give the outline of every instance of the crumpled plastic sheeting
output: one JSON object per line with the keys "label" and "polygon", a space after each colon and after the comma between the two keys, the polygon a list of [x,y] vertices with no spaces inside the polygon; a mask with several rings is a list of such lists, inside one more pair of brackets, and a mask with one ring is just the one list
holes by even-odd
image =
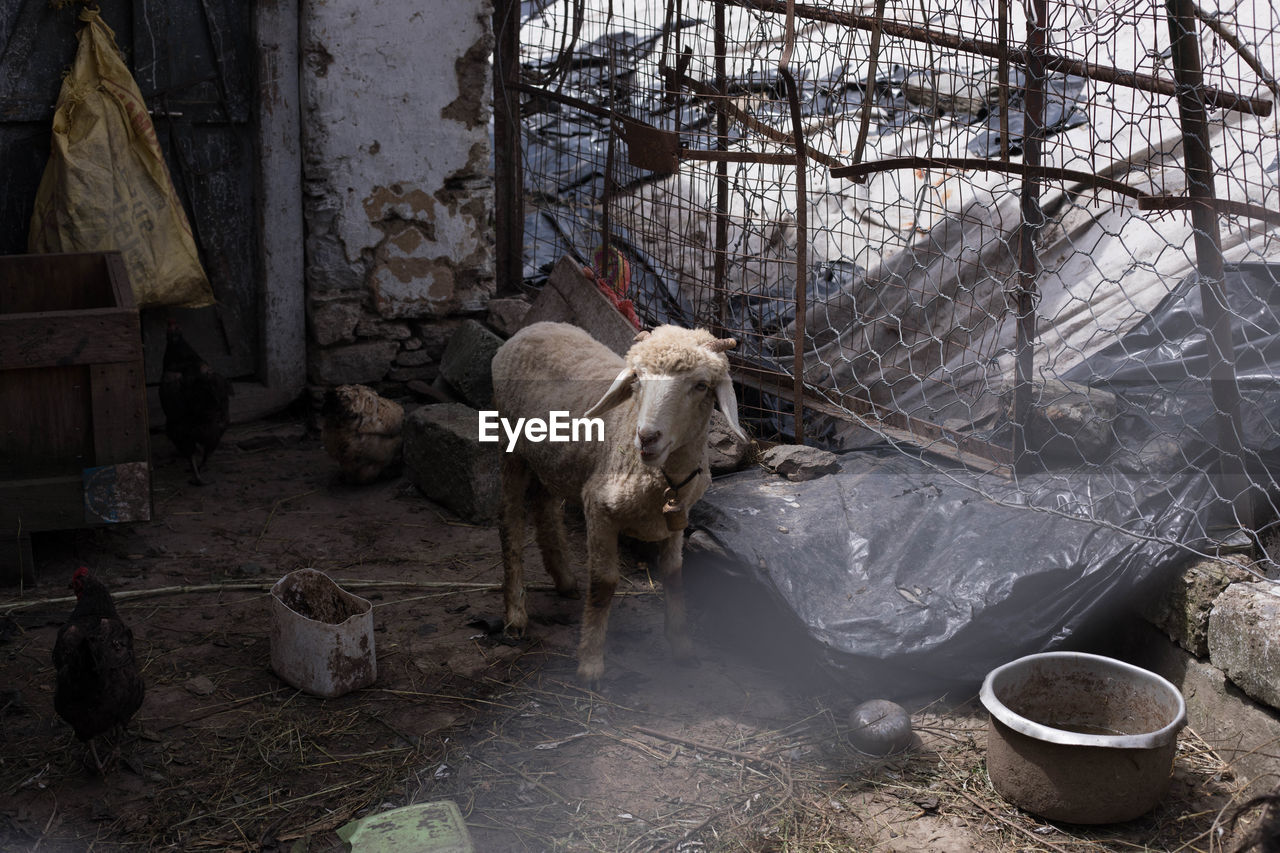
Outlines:
{"label": "crumpled plastic sheeting", "polygon": [[[1069,379],[1099,385],[1121,396],[1125,415],[1122,443],[1140,446],[1149,435],[1181,436],[1187,443],[1172,449],[1177,464],[1157,475],[1139,465],[1115,465],[1021,476],[1018,484],[923,460],[883,446],[841,455],[841,473],[797,484],[755,468],[717,481],[691,514],[691,528],[712,538],[724,556],[691,546],[688,562],[712,561],[736,579],[761,586],[780,610],[777,624],[801,623],[823,664],[838,674],[876,683],[885,694],[974,687],[991,668],[1020,655],[1062,647],[1142,594],[1143,586],[1187,558],[1184,547],[1202,548],[1232,525],[1230,511],[1203,470],[1213,460],[1214,412],[1207,381],[1209,362],[1198,284],[1191,276],[1129,334],[1074,370]],[[1272,480],[1280,464],[1280,393],[1280,296],[1276,267],[1252,263],[1229,269],[1225,289],[1233,320],[1245,440],[1251,465]],[[1088,508],[1102,524],[1069,516]]]}
{"label": "crumpled plastic sheeting", "polygon": [[[1199,280],[1194,274],[1184,279],[1150,314],[1121,339],[1063,375],[1068,380],[1106,389],[1124,399],[1130,424],[1122,431],[1125,436],[1182,435],[1187,455],[1214,445],[1217,413],[1207,378],[1210,370],[1210,344],[1204,323]],[[1280,401],[1276,397],[1280,363],[1280,264],[1246,263],[1228,266],[1225,273],[1224,293],[1233,328],[1234,368],[1241,401],[1241,426],[1247,462],[1261,473],[1280,471]]]}
{"label": "crumpled plastic sheeting", "polygon": [[[737,580],[762,585],[779,609],[778,624],[789,622],[788,612],[802,623],[826,667],[859,680],[881,682],[880,694],[972,688],[995,666],[1017,656],[1063,645],[1094,616],[1130,598],[1140,585],[1177,558],[1177,547],[1128,536],[1080,520],[993,502],[958,482],[945,480],[931,465],[886,448],[843,454],[841,473],[797,484],[756,468],[718,481],[691,513],[691,528],[708,534],[730,557],[715,563]],[[1162,499],[1151,508],[1150,533],[1177,541],[1191,528],[1205,483],[1189,480],[1178,487],[1173,503]],[[694,567],[707,556],[691,548],[685,559]],[[1075,499],[1066,492],[1042,498]]]}
{"label": "crumpled plastic sheeting", "polygon": [[[1044,112],[1043,121],[1046,137],[1088,123],[1088,118],[1083,95],[1086,81],[1082,77],[1052,73],[1046,77],[1043,85],[1044,97]],[[1009,154],[1021,155],[1024,132],[1023,96],[1024,74],[1015,68],[1010,76],[1010,90],[1015,94],[1010,98],[1007,122],[1009,133]],[[977,135],[968,145],[968,150],[977,156],[994,157],[1000,155],[1000,111],[998,106],[982,117],[987,130]]]}

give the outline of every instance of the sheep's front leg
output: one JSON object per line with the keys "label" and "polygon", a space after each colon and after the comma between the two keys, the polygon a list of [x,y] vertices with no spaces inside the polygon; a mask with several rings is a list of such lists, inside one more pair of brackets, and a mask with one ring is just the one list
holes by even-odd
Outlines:
{"label": "sheep's front leg", "polygon": [[528,622],[523,581],[523,554],[525,546],[525,507],[531,473],[524,460],[513,454],[504,454],[501,476],[501,513],[499,521],[500,540],[504,570],[503,592],[504,600],[504,627],[509,633],[518,636],[523,634]]}
{"label": "sheep's front leg", "polygon": [[604,647],[612,598],[619,579],[617,528],[588,507],[586,514],[589,577],[579,650],[578,678],[586,683],[594,685],[602,678],[604,670]]}
{"label": "sheep's front leg", "polygon": [[697,660],[688,631],[683,583],[682,566],[683,532],[678,532],[661,542],[659,554],[659,568],[663,583],[665,604],[665,633],[675,661],[685,666],[695,664]]}

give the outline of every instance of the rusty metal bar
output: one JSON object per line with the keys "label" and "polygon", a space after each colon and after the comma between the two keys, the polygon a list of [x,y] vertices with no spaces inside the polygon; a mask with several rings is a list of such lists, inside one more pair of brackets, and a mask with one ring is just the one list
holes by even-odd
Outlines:
{"label": "rusty metal bar", "polygon": [[[609,36],[607,43],[609,84],[607,99],[610,116],[607,129],[606,155],[600,202],[600,212],[601,244],[599,266],[595,271],[598,277],[608,277],[611,264],[611,207],[616,188],[614,178],[617,144],[619,133],[616,106],[616,82],[617,78],[616,57],[616,44],[613,38]],[[588,263],[596,265],[595,259],[589,256]]]}
{"label": "rusty metal bar", "polygon": [[682,160],[690,160],[721,163],[742,163],[792,166],[796,161],[794,153],[779,153],[744,151],[740,152],[700,149],[680,148],[679,155]]}
{"label": "rusty metal bar", "polygon": [[1122,182],[1100,176],[1094,173],[1052,166],[1033,165],[1022,162],[1007,162],[982,158],[906,156],[850,165],[832,169],[829,173],[834,177],[856,178],[874,172],[898,169],[947,169],[1003,172],[1037,180],[1050,179],[1075,182],[1142,200],[1148,198],[1147,194]]}
{"label": "rusty metal bar", "polygon": [[794,0],[787,0],[784,47],[778,63],[778,71],[784,82],[792,121],[796,180],[796,285],[794,326],[795,332],[793,367],[793,397],[794,439],[797,444],[804,444],[804,365],[807,295],[807,260],[808,246],[807,223],[807,170],[808,166],[798,85],[789,65],[795,42]]}
{"label": "rusty metal bar", "polygon": [[[859,119],[859,132],[852,158],[853,163],[860,163],[864,153],[870,125],[871,112],[873,107],[880,46],[882,31],[879,24],[883,19],[886,0],[876,0],[875,17],[877,24],[871,31],[867,73]],[[863,178],[854,178],[855,181],[862,182]]]}
{"label": "rusty metal bar", "polygon": [[998,36],[997,47],[997,70],[999,90],[998,95],[1000,144],[1000,159],[1005,162],[1009,161],[1010,154],[1008,114],[1009,102],[1009,55],[1008,34],[1009,24],[1008,7],[1011,0],[997,0],[998,9],[997,20]]}
{"label": "rusty metal bar", "polygon": [[[756,119],[733,104],[726,95],[722,96],[714,87],[685,75],[673,76],[672,82],[677,83],[695,94],[710,98],[718,98],[717,107],[749,129],[772,141],[786,145],[794,145],[792,137]],[[814,149],[807,152],[810,159],[832,169],[845,164],[835,158]]]}
{"label": "rusty metal bar", "polygon": [[[1012,478],[1012,455],[1008,449],[903,413],[865,399],[827,388],[818,393],[806,388],[805,403],[807,410],[851,422],[857,421],[849,412],[856,412],[874,420],[876,430],[896,441],[910,444],[930,453],[959,462],[975,472]],[[762,367],[729,353],[735,381],[743,385],[768,394],[781,394],[792,378],[783,372]]]}
{"label": "rusty metal bar", "polygon": [[[1044,69],[1170,96],[1177,95],[1178,86],[1175,82],[1137,72],[1083,62],[1045,51],[1040,60]],[[903,39],[974,53],[998,59],[1001,52],[1000,45],[980,39],[884,20],[880,25],[886,34]],[[1241,96],[1205,85],[1201,91],[1206,106],[1254,114],[1265,117],[1271,114],[1273,103],[1267,99]],[[877,25],[874,17],[814,6],[796,4],[793,11],[796,17],[819,22],[836,24],[858,29],[872,30]],[[734,5],[766,13],[786,14],[788,4],[779,0],[723,0]],[[1009,62],[1025,66],[1030,61],[1025,50],[1011,49],[1007,53]]]}
{"label": "rusty metal bar", "polygon": [[508,88],[547,99],[573,108],[601,118],[613,118],[613,112],[608,108],[541,86],[517,80],[508,84]]}
{"label": "rusty metal bar", "polygon": [[1174,73],[1179,85],[1177,101],[1183,134],[1183,147],[1189,199],[1195,202],[1191,210],[1200,291],[1211,361],[1209,378],[1211,395],[1217,414],[1217,446],[1221,453],[1219,472],[1238,521],[1244,526],[1253,525],[1252,500],[1243,457],[1239,390],[1235,373],[1233,333],[1224,292],[1224,266],[1217,213],[1212,203],[1215,198],[1214,175],[1194,0],[1166,0]]}
{"label": "rusty metal bar", "polygon": [[1024,110],[1023,162],[1025,169],[1020,199],[1021,219],[1018,231],[1018,268],[1016,304],[1015,378],[1013,416],[1013,458],[1016,472],[1027,470],[1029,464],[1026,429],[1030,415],[1034,364],[1036,286],[1040,267],[1035,245],[1036,236],[1043,224],[1043,213],[1040,206],[1040,181],[1035,172],[1041,168],[1042,146],[1044,134],[1044,82],[1046,74],[1043,58],[1047,49],[1048,15],[1048,0],[1034,0],[1028,7]]}
{"label": "rusty metal bar", "polygon": [[[713,265],[713,291],[715,319],[718,326],[715,332],[722,337],[726,335],[727,315],[727,301],[728,221],[730,189],[727,159],[717,160],[715,173],[716,201]],[[714,13],[715,87],[719,96],[714,102],[716,110],[716,146],[718,152],[728,153],[729,114],[724,107],[728,104],[727,93],[728,78],[727,69],[727,38],[724,1],[717,0]]]}
{"label": "rusty metal bar", "polygon": [[1216,12],[1212,15],[1196,4],[1193,9],[1195,16],[1234,50],[1245,64],[1250,68],[1276,97],[1280,99],[1280,83],[1261,62],[1236,33],[1226,26]]}
{"label": "rusty metal bar", "polygon": [[520,0],[495,0],[492,21],[495,43],[492,75],[494,111],[494,161],[495,273],[497,296],[511,296],[519,293],[523,277],[523,190],[521,148],[521,123],[518,87],[520,40]]}
{"label": "rusty metal bar", "polygon": [[1208,207],[1217,214],[1228,215],[1259,220],[1280,227],[1280,211],[1274,211],[1254,204],[1226,199],[1217,199],[1189,198],[1185,196],[1162,196],[1140,195],[1138,199],[1138,210],[1189,210],[1199,206]]}

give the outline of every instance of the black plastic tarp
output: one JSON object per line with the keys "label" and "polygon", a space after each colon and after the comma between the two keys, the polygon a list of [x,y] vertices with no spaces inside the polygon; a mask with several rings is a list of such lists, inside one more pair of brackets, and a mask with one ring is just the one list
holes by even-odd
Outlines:
{"label": "black plastic tarp", "polygon": [[[1125,400],[1128,440],[1142,446],[1149,435],[1184,436],[1191,445],[1175,454],[1184,464],[1154,474],[1132,464],[1084,467],[1020,476],[1016,483],[882,445],[841,455],[841,472],[798,484],[756,468],[717,480],[691,515],[692,528],[711,538],[722,555],[691,547],[688,563],[713,562],[738,582],[759,585],[777,607],[776,625],[801,625],[816,653],[831,671],[877,684],[886,694],[975,686],[991,668],[1018,655],[1064,647],[1144,594],[1144,586],[1188,558],[1188,547],[1201,548],[1230,528],[1233,515],[1210,478],[1214,413],[1205,376],[1209,368],[1199,289],[1193,278],[1184,283],[1132,332],[1075,370],[1072,378],[1107,386]],[[1227,283],[1245,414],[1245,439],[1253,465],[1267,479],[1280,421],[1280,338],[1273,267],[1249,265],[1231,270]]]}

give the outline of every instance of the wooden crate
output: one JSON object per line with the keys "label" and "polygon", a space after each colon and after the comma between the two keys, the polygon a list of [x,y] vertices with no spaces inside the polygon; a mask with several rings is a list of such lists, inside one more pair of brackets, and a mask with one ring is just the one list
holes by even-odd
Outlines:
{"label": "wooden crate", "polygon": [[118,252],[0,256],[0,584],[35,583],[29,539],[32,532],[78,528],[127,521],[149,520],[151,512],[148,427],[140,324],[125,266]]}

